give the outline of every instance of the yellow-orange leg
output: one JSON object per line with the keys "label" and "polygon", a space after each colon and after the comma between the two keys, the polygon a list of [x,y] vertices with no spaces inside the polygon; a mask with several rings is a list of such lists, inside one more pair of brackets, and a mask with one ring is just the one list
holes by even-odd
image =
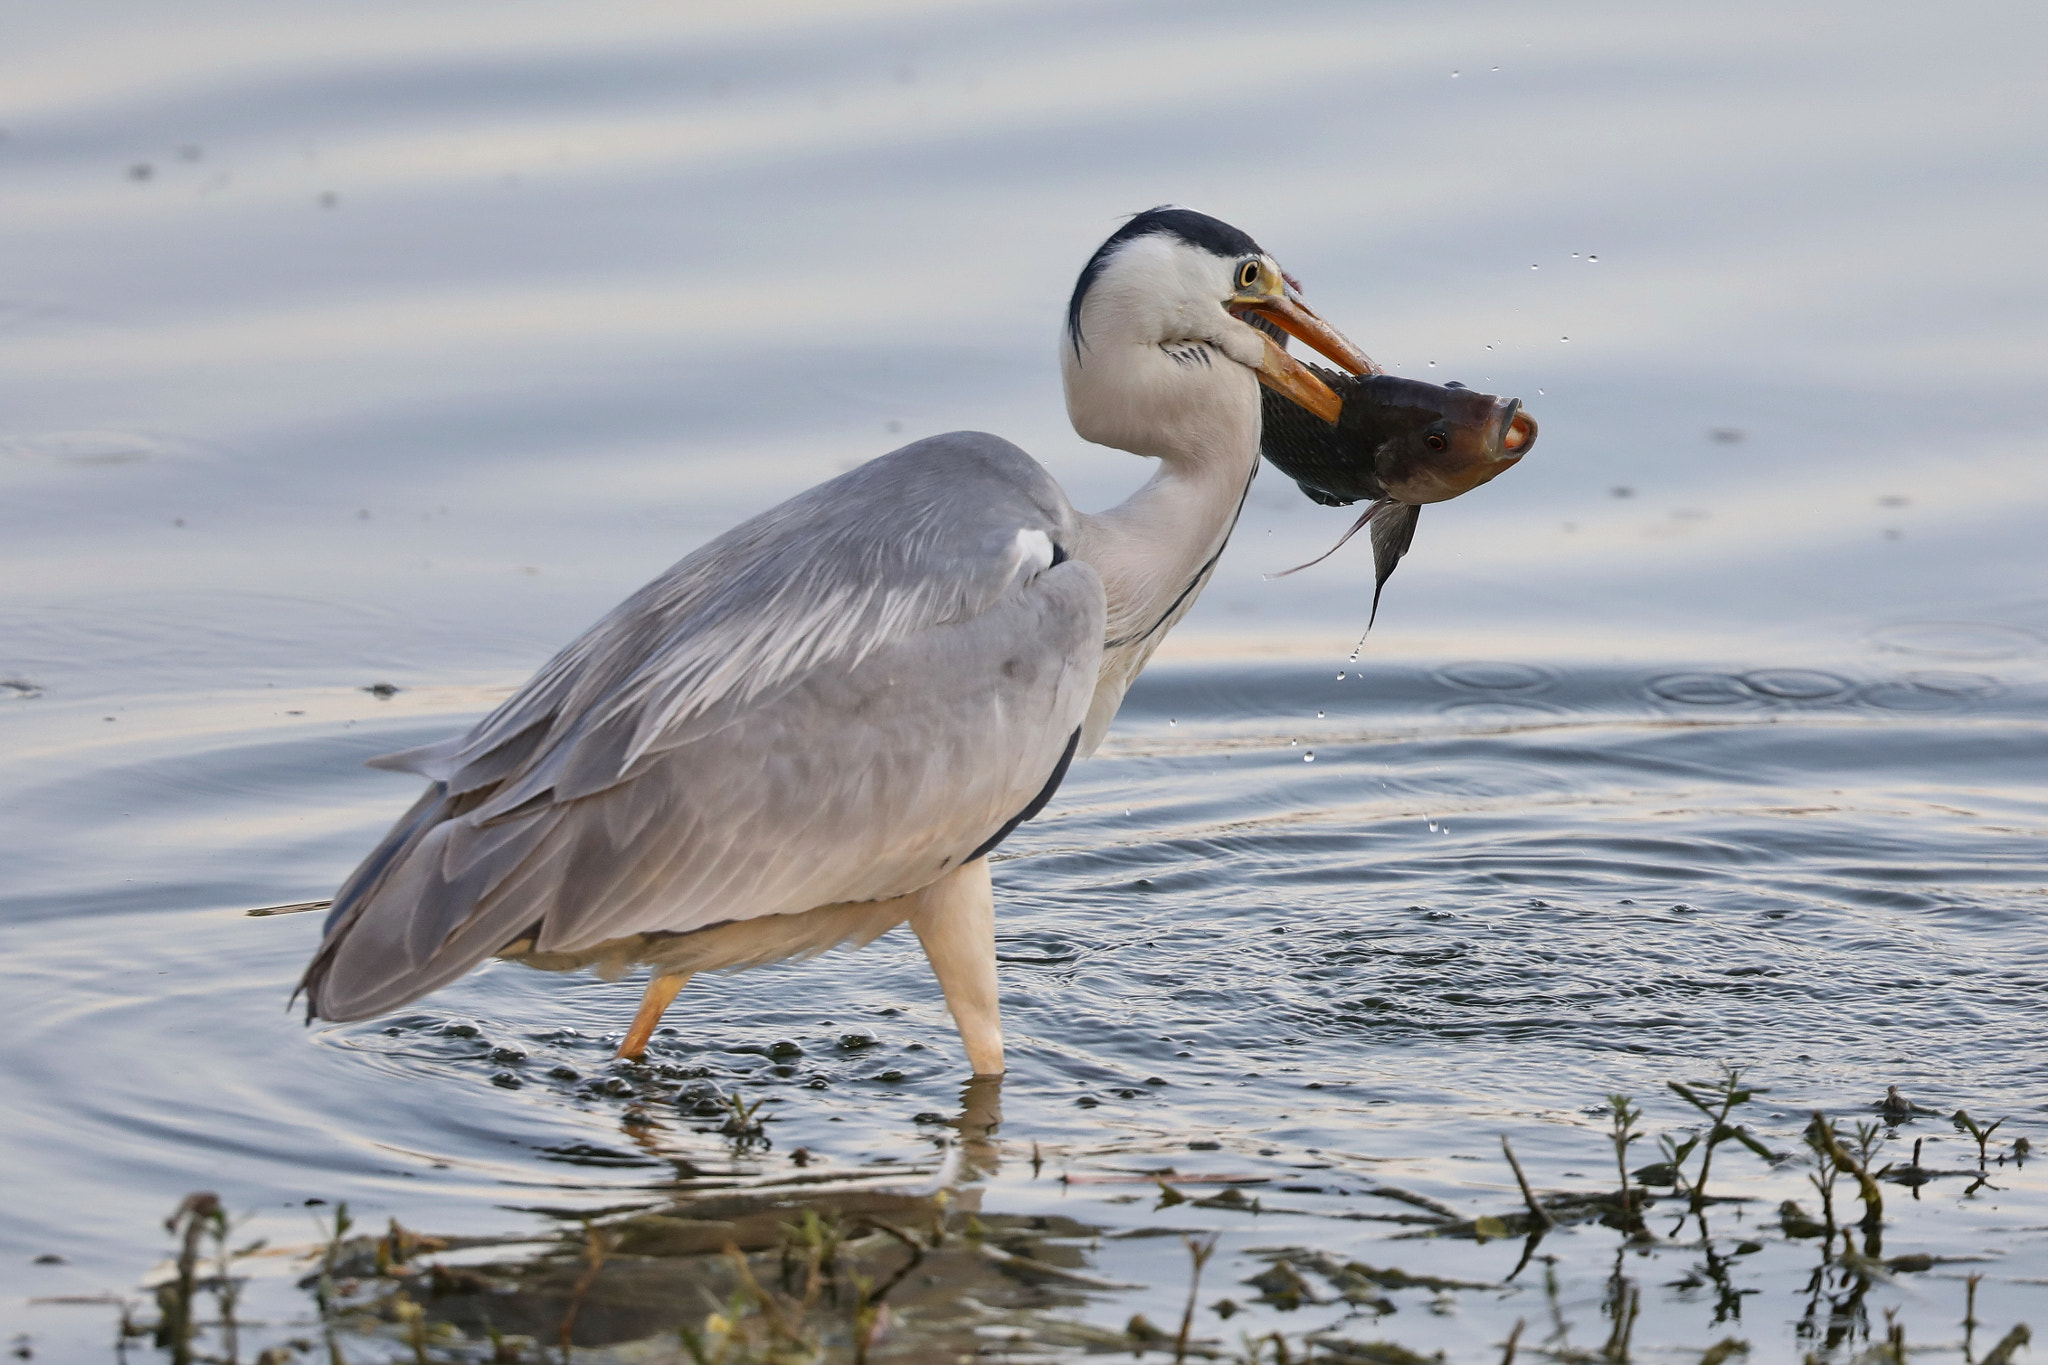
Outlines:
{"label": "yellow-orange leg", "polygon": [[665,1010],[690,978],[691,973],[655,974],[650,980],[635,1017],[617,1053],[620,1058],[638,1060],[643,1056],[648,1043]]}
{"label": "yellow-orange leg", "polygon": [[982,858],[961,866],[918,893],[919,906],[909,920],[921,941],[977,1076],[1000,1076],[1005,1069],[996,966],[992,887],[987,860]]}

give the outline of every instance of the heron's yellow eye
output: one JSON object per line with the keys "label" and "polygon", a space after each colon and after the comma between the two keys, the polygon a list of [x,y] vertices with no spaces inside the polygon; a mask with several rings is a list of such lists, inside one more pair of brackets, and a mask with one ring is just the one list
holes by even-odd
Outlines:
{"label": "heron's yellow eye", "polygon": [[1239,289],[1249,289],[1258,283],[1261,273],[1261,263],[1255,258],[1244,261],[1240,266],[1238,272],[1237,281]]}

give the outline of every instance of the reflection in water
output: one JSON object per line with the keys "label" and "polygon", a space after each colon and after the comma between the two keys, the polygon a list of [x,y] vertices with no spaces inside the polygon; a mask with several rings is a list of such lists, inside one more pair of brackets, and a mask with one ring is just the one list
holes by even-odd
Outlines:
{"label": "reflection in water", "polygon": [[[1626,1169],[1643,1115],[1618,1094],[1604,1110],[1621,1167],[1607,1186],[1574,1172],[1568,1187],[1531,1186],[1503,1137],[1521,1203],[1497,1188],[1467,1210],[1394,1182],[1385,1164],[1340,1155],[1231,1152],[1222,1172],[1201,1154],[1224,1144],[1193,1140],[1176,1155],[1156,1142],[1055,1150],[1056,1177],[1033,1142],[1029,1177],[1004,1178],[990,1116],[1003,1082],[980,1077],[962,1093],[961,1139],[928,1168],[819,1169],[804,1150],[779,1174],[760,1163],[761,1145],[729,1131],[728,1170],[687,1169],[594,1216],[544,1210],[560,1231],[518,1238],[438,1236],[392,1222],[384,1234],[359,1234],[344,1207],[322,1243],[277,1251],[298,1269],[299,1323],[250,1322],[259,1341],[317,1328],[333,1356],[385,1355],[398,1344],[417,1362],[567,1358],[718,1361],[922,1360],[1160,1351],[1215,1359],[1235,1326],[1245,1359],[1307,1357],[1370,1361],[1428,1359],[1393,1341],[1447,1340],[1438,1324],[1477,1309],[1512,1340],[1525,1332],[1559,1358],[1629,1359],[1677,1305],[1697,1310],[1697,1330],[1730,1342],[1780,1312],[1799,1342],[1832,1350],[1876,1342],[1871,1300],[1944,1262],[1924,1251],[1887,1255],[1884,1181],[1911,1188],[1952,1177],[1975,1191],[2024,1182],[2024,1154],[1925,1168],[1916,1137],[1910,1167],[1877,1163],[1888,1142],[1922,1110],[1890,1091],[1883,1123],[1814,1118],[1796,1133],[1763,1109],[1765,1092],[1727,1068],[1717,1080],[1670,1085],[1713,1123],[1656,1138],[1663,1160]],[[212,1194],[192,1197],[171,1221],[186,1250],[160,1294],[159,1345],[192,1323],[196,1344],[236,1350],[239,1292],[229,1289],[261,1246],[231,1252]],[[1782,1193],[1811,1186],[1825,1221],[1784,1198],[1776,1224],[1751,1213]],[[1225,1244],[1234,1277],[1201,1296],[1203,1268]],[[1895,1355],[1913,1317],[1885,1305],[1881,1337]],[[1927,1231],[1921,1211],[1893,1209],[1893,1238]],[[203,1278],[194,1248],[211,1233],[215,1278]],[[1971,1276],[1964,1314],[1975,1319],[1980,1276]],[[1137,1265],[1150,1284],[1106,1275]],[[1045,1185],[1057,1184],[1059,1212],[1045,1208]],[[1161,1311],[1186,1287],[1177,1321]],[[210,1291],[218,1320],[195,1311]]]}

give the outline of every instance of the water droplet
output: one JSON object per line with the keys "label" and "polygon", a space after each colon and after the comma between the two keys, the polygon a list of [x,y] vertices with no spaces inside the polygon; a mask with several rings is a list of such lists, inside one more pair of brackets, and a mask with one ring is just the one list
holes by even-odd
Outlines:
{"label": "water droplet", "polygon": [[1450,74],[1453,79],[1459,78],[1460,74],[1459,70],[1453,70]]}
{"label": "water droplet", "polygon": [[1439,827],[1436,821],[1432,818],[1425,816],[1426,825],[1428,830],[1433,833],[1437,832]]}
{"label": "water droplet", "polygon": [[1600,258],[1595,254],[1589,254],[1587,258],[1588,262],[1597,262]]}
{"label": "water droplet", "polygon": [[1344,680],[1346,677],[1346,672],[1340,670],[1336,675],[1336,680]]}
{"label": "water droplet", "polygon": [[1133,813],[1132,808],[1126,808],[1125,813],[1125,817],[1130,817]]}
{"label": "water droplet", "polygon": [[1574,252],[1570,254],[1573,259],[1578,259],[1580,253]]}
{"label": "water droplet", "polygon": [[1531,271],[1535,271],[1540,268],[1538,264],[1532,263],[1530,267]]}
{"label": "water droplet", "polygon": [[1561,336],[1561,342],[1569,342],[1569,336]]}
{"label": "water droplet", "polygon": [[1497,72],[1501,69],[1497,64],[1491,68],[1492,71]]}
{"label": "water droplet", "polygon": [[1539,387],[1537,391],[1540,396],[1544,396],[1545,392],[1543,388]]}
{"label": "water droplet", "polygon": [[1177,726],[1177,720],[1169,717],[1169,726],[1172,727]]}
{"label": "water droplet", "polygon": [[1298,738],[1290,738],[1290,747],[1298,747],[1299,743]]}
{"label": "water droplet", "polygon": [[1319,709],[1316,716],[1320,719],[1326,717],[1326,711]]}
{"label": "water droplet", "polygon": [[1433,359],[1427,362],[1429,367],[1435,367],[1436,363]]}
{"label": "water droplet", "polygon": [[1312,763],[1316,760],[1313,750],[1305,752],[1303,759],[1304,763]]}

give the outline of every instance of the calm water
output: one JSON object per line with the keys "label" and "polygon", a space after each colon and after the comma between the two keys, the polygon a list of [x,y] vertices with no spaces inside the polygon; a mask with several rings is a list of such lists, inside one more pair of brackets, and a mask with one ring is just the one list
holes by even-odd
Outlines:
{"label": "calm water", "polygon": [[[1815,1107],[1862,1118],[1889,1087],[2044,1140],[2048,684],[2042,231],[2048,132],[2036,8],[1895,6],[1307,5],[356,6],[103,4],[9,14],[0,83],[0,776],[11,796],[0,836],[2,1315],[40,1359],[106,1360],[113,1308],[31,1299],[139,1293],[176,1200],[207,1187],[278,1244],[310,1240],[314,1198],[444,1232],[507,1233],[653,1196],[679,1167],[730,1163],[687,1106],[713,1090],[768,1097],[771,1173],[800,1145],[834,1170],[933,1165],[935,1122],[962,1114],[959,1048],[910,944],[691,985],[645,1070],[607,1067],[634,987],[495,966],[387,1021],[305,1030],[283,1007],[318,917],[245,918],[244,908],[325,895],[414,792],[360,760],[460,728],[630,588],[741,516],[909,438],[966,426],[1001,431],[1042,456],[1086,507],[1119,499],[1143,471],[1065,430],[1050,339],[1076,268],[1125,211],[1176,199],[1238,221],[1302,278],[1318,307],[1392,368],[1523,396],[1544,441],[1510,477],[1428,515],[1360,657],[1370,565],[1362,549],[1280,582],[1348,521],[1263,477],[1217,580],[1090,761],[998,865],[1011,1053],[997,1166],[967,1172],[985,1210],[1063,1213],[1099,1229],[1089,1273],[1142,1288],[1089,1295],[1072,1317],[1177,1322],[1187,1274],[1180,1243],[1116,1230],[1223,1230],[1203,1297],[1250,1301],[1261,1248],[1297,1247],[1494,1285],[1515,1268],[1520,1242],[1386,1242],[1405,1226],[1340,1218],[1389,1185],[1477,1214],[1519,1207],[1496,1142],[1507,1131],[1541,1189],[1599,1187],[1609,1091],[1634,1093],[1657,1133],[1687,1126],[1665,1083],[1741,1062],[1770,1090],[1752,1124],[1784,1151]],[[1921,1347],[1960,1343],[1964,1273],[1979,1271],[1982,1332],[2048,1322],[2048,1190],[2031,1164],[1966,1197],[1960,1181],[1892,1191],[1885,1251],[1973,1257],[1877,1289]],[[1631,1259],[1644,1349],[1747,1337],[1758,1361],[1797,1358],[1813,1247],[1769,1236],[1730,1273],[1741,1319],[1676,1242]],[[1489,1360],[1516,1319],[1553,1330],[1529,1272],[1506,1289],[1397,1293],[1400,1313],[1350,1334]],[[1598,1347],[1617,1234],[1590,1224],[1547,1240],[1573,1345]],[[1109,1176],[1164,1168],[1267,1179],[1259,1212],[1136,1201]],[[1768,1225],[1805,1176],[1723,1151],[1740,1225]],[[1918,1120],[1883,1155],[1959,1168],[1976,1150],[1943,1119]],[[1342,1305],[1202,1322],[1208,1337],[1334,1321]],[[255,1300],[278,1323],[307,1308],[280,1269]]]}

